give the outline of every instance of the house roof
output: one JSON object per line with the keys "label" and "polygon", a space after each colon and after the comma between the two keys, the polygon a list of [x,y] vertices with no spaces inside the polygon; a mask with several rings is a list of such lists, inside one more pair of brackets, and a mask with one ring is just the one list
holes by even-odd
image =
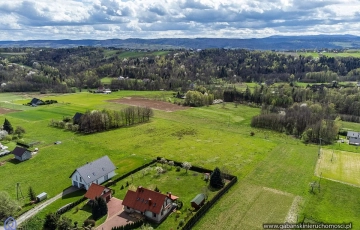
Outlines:
{"label": "house roof", "polygon": [[77,112],[78,113],[75,113],[74,117],[73,115],[73,120],[78,120],[84,115],[81,113]]}
{"label": "house roof", "polygon": [[27,151],[29,151],[27,149],[20,147],[16,146],[18,147],[14,147],[16,148],[12,151],[13,154],[20,157]]}
{"label": "house roof", "polygon": [[198,194],[192,201],[191,199],[191,204],[193,202],[198,205],[200,205],[203,200],[205,200],[205,195],[203,194]]}
{"label": "house roof", "polygon": [[359,133],[360,132],[348,131],[347,134],[348,137],[359,137],[360,136]]}
{"label": "house roof", "polygon": [[84,196],[85,197],[91,200],[94,200],[95,198],[96,197],[100,197],[103,193],[109,192],[107,191],[111,190],[103,186],[94,183],[93,182],[87,191]]}
{"label": "house roof", "polygon": [[92,162],[86,164],[76,169],[70,176],[70,178],[71,178],[73,174],[77,171],[86,183],[88,184],[101,177],[115,170],[116,168],[107,155]]}
{"label": "house roof", "polygon": [[135,210],[142,211],[140,212],[150,211],[154,213],[159,214],[166,199],[168,198],[167,195],[163,194],[144,188],[140,187],[138,187],[136,192],[129,190],[127,192],[123,201],[123,205],[127,206]]}
{"label": "house roof", "polygon": [[30,103],[32,104],[36,104],[40,102],[44,102],[43,101],[37,98],[33,98]]}

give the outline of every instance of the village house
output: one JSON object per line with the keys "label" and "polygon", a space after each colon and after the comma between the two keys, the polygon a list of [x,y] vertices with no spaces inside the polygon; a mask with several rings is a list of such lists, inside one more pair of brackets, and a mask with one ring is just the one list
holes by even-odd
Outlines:
{"label": "village house", "polygon": [[349,144],[354,145],[360,145],[360,134],[359,132],[349,131],[347,133],[347,139],[349,139]]}
{"label": "village house", "polygon": [[24,148],[18,146],[11,152],[14,154],[15,158],[16,159],[20,161],[24,161],[30,159],[32,155],[30,151]]}
{"label": "village house", "polygon": [[84,196],[86,198],[90,200],[90,201],[94,201],[96,197],[103,197],[106,201],[107,202],[111,199],[112,195],[111,194],[111,189],[108,188],[98,184],[92,183],[87,191]]}
{"label": "village house", "polygon": [[72,182],[72,186],[73,186],[86,189],[87,191],[92,183],[99,184],[104,183],[102,182],[106,181],[111,178],[115,175],[115,170],[116,168],[107,155],[103,157],[98,159],[92,162],[86,164],[78,168],[71,174],[69,178],[71,178]]}
{"label": "village house", "polygon": [[159,223],[164,220],[173,208],[173,201],[179,198],[169,193],[166,195],[139,186],[136,192],[134,191],[128,190],[123,201],[124,210],[129,213],[135,213],[133,212],[139,213],[144,216],[148,219],[153,221]]}

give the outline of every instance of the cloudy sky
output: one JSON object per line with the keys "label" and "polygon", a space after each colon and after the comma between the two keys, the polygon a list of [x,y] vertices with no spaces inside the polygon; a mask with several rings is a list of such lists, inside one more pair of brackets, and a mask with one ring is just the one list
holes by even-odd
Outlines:
{"label": "cloudy sky", "polygon": [[144,38],[166,38],[179,37],[186,38],[205,37],[238,38],[266,37],[273,35],[335,34],[347,34],[360,35],[360,0],[207,0],[0,0],[0,40],[62,39],[81,39]]}

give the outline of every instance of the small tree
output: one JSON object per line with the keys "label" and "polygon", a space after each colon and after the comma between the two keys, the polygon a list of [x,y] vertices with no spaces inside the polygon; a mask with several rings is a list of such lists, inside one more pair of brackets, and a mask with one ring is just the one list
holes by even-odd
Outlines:
{"label": "small tree", "polygon": [[44,225],[44,229],[49,230],[53,230],[57,228],[57,226],[59,219],[59,215],[58,215],[54,213],[50,213],[46,215]]}
{"label": "small tree", "polygon": [[92,205],[92,214],[94,219],[96,220],[103,216],[107,214],[108,210],[108,208],[105,199],[102,197],[96,197],[93,202]]}
{"label": "small tree", "polygon": [[17,210],[19,206],[19,205],[16,201],[11,199],[10,195],[6,192],[4,191],[0,191],[0,219],[3,219],[14,215]]}
{"label": "small tree", "polygon": [[192,166],[190,162],[184,162],[183,161],[182,166],[186,171],[186,174],[187,172]]}
{"label": "small tree", "polygon": [[24,133],[25,135],[25,131],[26,132],[24,128],[20,126],[17,126],[14,132],[14,135],[17,135],[20,139],[23,135]]}
{"label": "small tree", "polygon": [[168,161],[168,165],[170,166],[171,169],[174,165],[174,161]]}
{"label": "small tree", "polygon": [[210,179],[210,185],[211,187],[219,189],[220,188],[224,187],[224,182],[222,178],[221,177],[221,172],[219,168],[217,166],[211,174]]}
{"label": "small tree", "polygon": [[28,196],[30,200],[31,201],[35,201],[36,199],[36,194],[32,187],[30,185],[29,187],[28,192]]}
{"label": "small tree", "polygon": [[167,163],[167,160],[165,158],[161,158],[160,161],[161,164],[163,165]]}
{"label": "small tree", "polygon": [[8,136],[8,132],[5,130],[0,130],[0,140],[2,140],[6,138]]}
{"label": "small tree", "polygon": [[72,225],[72,220],[64,216],[62,216],[62,217],[58,222],[58,230],[67,230],[71,229]]}
{"label": "small tree", "polygon": [[13,132],[14,131],[12,126],[10,122],[5,118],[4,124],[3,125],[3,129],[9,133],[7,134],[12,134]]}
{"label": "small tree", "polygon": [[163,168],[158,166],[158,167],[155,168],[155,169],[157,173],[157,175],[159,175],[164,172],[164,169]]}

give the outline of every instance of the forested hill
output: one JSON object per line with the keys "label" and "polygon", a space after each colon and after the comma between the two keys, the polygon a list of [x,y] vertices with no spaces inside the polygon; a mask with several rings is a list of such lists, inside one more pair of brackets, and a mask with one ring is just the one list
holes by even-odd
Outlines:
{"label": "forested hill", "polygon": [[195,49],[218,48],[241,48],[259,50],[285,50],[308,49],[322,49],[326,48],[331,49],[355,48],[356,49],[360,48],[360,37],[349,35],[316,35],[312,36],[274,36],[265,38],[241,39],[213,38],[172,38],[150,39],[137,39],[139,38],[121,39],[95,40],[40,40],[18,41],[0,41],[0,47],[46,47],[59,48],[83,46],[112,47],[136,49],[159,49],[180,48]]}

